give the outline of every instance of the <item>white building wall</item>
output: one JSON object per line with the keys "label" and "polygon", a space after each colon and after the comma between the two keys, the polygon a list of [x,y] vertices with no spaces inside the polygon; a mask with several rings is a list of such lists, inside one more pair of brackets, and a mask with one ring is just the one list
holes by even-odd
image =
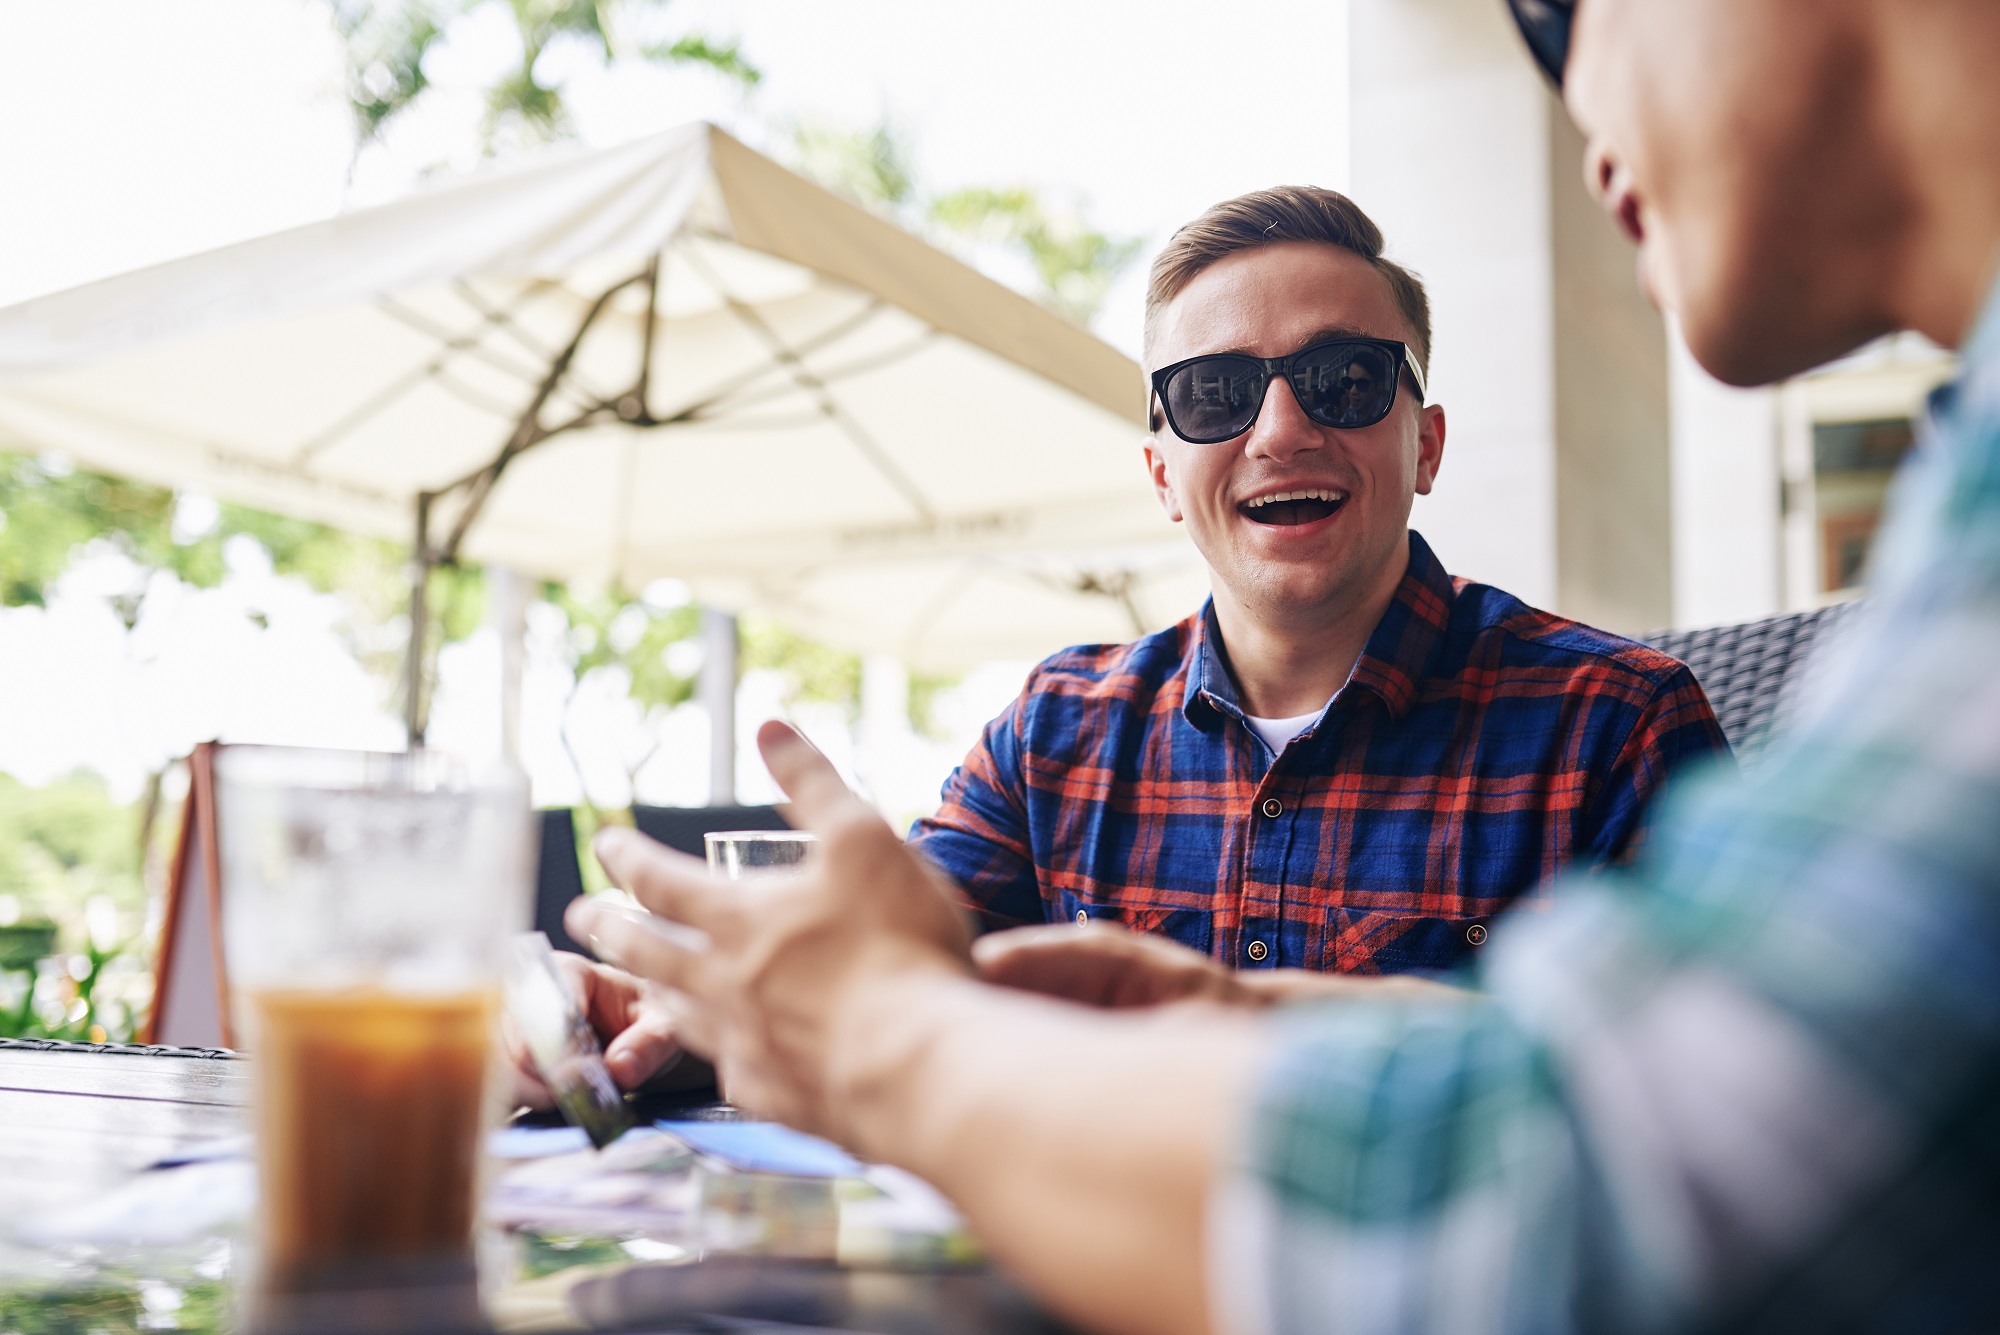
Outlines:
{"label": "white building wall", "polygon": [[1721,384],[1698,366],[1676,332],[1669,342],[1672,394],[1674,562],[1674,623],[1684,627],[1723,624],[1777,614],[1791,603],[1783,586],[1778,390],[1741,390]]}
{"label": "white building wall", "polygon": [[1555,400],[1549,197],[1548,95],[1499,5],[1491,0],[1350,0],[1350,194],[1385,229],[1391,257],[1419,271],[1430,290],[1433,312],[1432,399],[1447,409],[1447,441],[1443,467],[1434,495],[1419,499],[1413,519],[1451,572],[1495,584],[1543,607],[1557,599]]}

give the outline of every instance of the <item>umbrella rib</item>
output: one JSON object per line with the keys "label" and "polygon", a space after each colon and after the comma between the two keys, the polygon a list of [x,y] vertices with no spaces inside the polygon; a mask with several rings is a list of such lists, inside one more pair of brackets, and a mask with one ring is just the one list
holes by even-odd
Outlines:
{"label": "umbrella rib", "polygon": [[439,386],[469,406],[508,421],[514,420],[518,409],[513,405],[486,394],[456,380],[447,374],[440,372],[433,377]]}
{"label": "umbrella rib", "polygon": [[642,281],[651,285],[657,273],[660,257],[656,254],[646,269],[605,289],[590,305],[562,351],[553,360],[527,407],[522,411],[506,444],[488,464],[430,495],[439,495],[464,487],[468,494],[446,541],[434,554],[441,561],[452,561],[499,478],[515,456],[552,437],[574,429],[617,406],[603,399],[556,426],[544,426],[540,419],[542,409],[564,383],[587,334],[618,293]]}
{"label": "umbrella rib", "polygon": [[[497,307],[486,299],[462,276],[454,280],[454,289],[467,305],[482,313],[492,312],[497,331],[508,335],[542,363],[550,362],[558,353],[521,327],[514,317],[534,298],[551,293],[560,293],[587,307],[590,301],[563,283],[540,278],[509,307]],[[580,383],[583,377],[573,371],[561,388],[581,407],[610,397],[599,393],[593,386]]]}
{"label": "umbrella rib", "polygon": [[[440,379],[452,355],[479,348],[478,330],[494,322],[488,314],[474,329],[461,334],[453,334],[438,328],[419,330],[442,341],[444,347],[426,363],[400,376],[297,449],[290,460],[294,467],[305,467],[317,455],[387,408],[426,379]],[[377,304],[385,313],[414,327],[417,322],[394,308],[385,297]]]}
{"label": "umbrella rib", "polygon": [[967,561],[960,564],[955,577],[949,581],[923,606],[912,620],[910,629],[903,639],[905,659],[914,660],[923,637],[945,613],[976,581],[979,571],[977,561]]}
{"label": "umbrella rib", "polygon": [[825,383],[806,366],[801,358],[751,306],[737,298],[698,254],[690,249],[685,257],[696,266],[736,317],[764,342],[777,361],[786,368],[798,385],[816,399],[822,413],[839,427],[886,480],[909,502],[924,523],[936,523],[939,517],[925,496],[865,429],[833,396]]}
{"label": "umbrella rib", "polygon": [[[928,329],[904,346],[829,369],[820,378],[828,384],[890,365],[914,355],[936,340],[941,331]],[[733,412],[760,404],[793,392],[797,387],[767,387],[731,400],[726,392],[676,415],[677,420],[712,422],[719,420],[718,416],[710,415],[708,410],[716,409],[718,413]]]}
{"label": "umbrella rib", "polygon": [[1134,592],[1135,571],[1121,570],[1108,575],[1095,572],[1081,572],[1068,578],[1055,578],[1037,571],[1022,571],[1028,578],[1048,588],[1073,593],[1106,597],[1119,604],[1131,623],[1136,637],[1143,638],[1149,634],[1147,623],[1138,606]]}
{"label": "umbrella rib", "polygon": [[505,373],[531,385],[539,383],[540,373],[537,369],[514,361],[473,336],[475,332],[489,323],[485,318],[468,333],[460,334],[384,295],[377,298],[376,305],[379,310],[420,333],[437,340],[449,351],[466,353]]}
{"label": "umbrella rib", "polygon": [[499,331],[508,335],[525,350],[544,361],[554,356],[556,350],[547,346],[519,325],[514,316],[533,299],[553,291],[569,293],[569,289],[561,283],[546,279],[536,279],[508,305],[501,305],[490,301],[462,275],[453,279],[453,288],[467,305],[484,315]]}
{"label": "umbrella rib", "polygon": [[[776,368],[766,365],[730,378],[711,390],[706,396],[677,411],[662,421],[662,425],[699,420],[706,411],[727,401],[731,395],[770,374]],[[861,310],[799,344],[797,350],[802,355],[817,351],[859,329],[888,304],[876,297],[869,301]]]}

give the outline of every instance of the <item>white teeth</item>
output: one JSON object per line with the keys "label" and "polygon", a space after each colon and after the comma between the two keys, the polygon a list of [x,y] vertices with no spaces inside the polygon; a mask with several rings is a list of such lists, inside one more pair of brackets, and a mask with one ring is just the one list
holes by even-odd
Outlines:
{"label": "white teeth", "polygon": [[1246,503],[1249,508],[1259,508],[1269,504],[1312,499],[1332,503],[1338,503],[1345,500],[1348,494],[1343,491],[1331,489],[1314,489],[1282,492],[1254,498]]}

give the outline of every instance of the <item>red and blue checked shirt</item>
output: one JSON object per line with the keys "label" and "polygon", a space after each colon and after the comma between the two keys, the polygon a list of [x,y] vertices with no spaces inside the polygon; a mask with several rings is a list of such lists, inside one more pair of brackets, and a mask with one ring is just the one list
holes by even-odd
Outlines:
{"label": "red and blue checked shirt", "polygon": [[1045,660],[943,788],[941,810],[912,828],[911,841],[959,883],[984,929],[1097,918],[1168,936],[1238,967],[1377,973],[1452,969],[1486,938],[1487,921],[1563,865],[1615,862],[1633,845],[1651,795],[1681,764],[1728,749],[1704,693],[1683,664],[1647,647],[1529,607],[1498,589],[1449,577],[1420,536],[1411,532],[1409,570],[1349,678],[1312,727],[1274,756],[1244,721],[1211,609],[1130,645],[1074,647]]}

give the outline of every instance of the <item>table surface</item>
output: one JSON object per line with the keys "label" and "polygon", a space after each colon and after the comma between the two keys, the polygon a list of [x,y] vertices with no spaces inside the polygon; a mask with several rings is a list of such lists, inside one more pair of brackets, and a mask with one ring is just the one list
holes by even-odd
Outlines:
{"label": "table surface", "polygon": [[[229,1054],[188,1050],[101,1047],[0,1039],[0,1220],[27,1218],[113,1188],[147,1167],[208,1140],[246,1132],[251,1063]],[[1052,1335],[1065,1329],[1038,1311],[998,1271],[845,1271],[827,1261],[778,1261],[751,1256],[729,1256],[673,1265],[620,1265],[553,1288],[546,1278],[521,1287],[530,1301],[514,1305],[515,1316],[497,1318],[504,1329],[713,1330],[718,1315],[735,1331],[798,1331],[802,1325],[893,1335],[941,1332],[1000,1335]],[[11,1328],[25,1301],[65,1302],[61,1275],[74,1257],[52,1258],[38,1277],[33,1255],[0,1243],[0,1328]],[[88,1323],[107,1330],[159,1328],[158,1312],[147,1315],[137,1296],[149,1285],[144,1257],[125,1256],[118,1271],[133,1288],[129,1324],[116,1318]],[[91,1301],[106,1302],[105,1281],[92,1280]],[[196,1319],[183,1329],[213,1329]],[[66,1328],[58,1313],[49,1329]],[[188,1264],[184,1247],[174,1264]]]}

